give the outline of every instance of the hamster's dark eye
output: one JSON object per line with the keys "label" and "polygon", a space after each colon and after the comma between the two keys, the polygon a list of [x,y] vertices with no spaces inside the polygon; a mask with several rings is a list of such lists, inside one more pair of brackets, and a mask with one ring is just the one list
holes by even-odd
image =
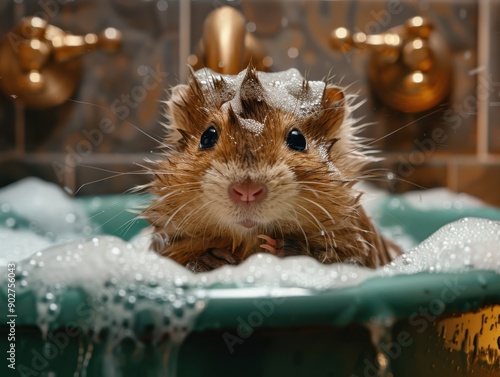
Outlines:
{"label": "hamster's dark eye", "polygon": [[212,124],[202,135],[200,141],[200,149],[206,149],[211,148],[215,146],[217,142],[219,137],[218,133],[216,129]]}
{"label": "hamster's dark eye", "polygon": [[287,146],[291,149],[298,151],[304,151],[306,148],[306,140],[304,136],[299,130],[295,129],[293,129],[288,135],[286,140]]}

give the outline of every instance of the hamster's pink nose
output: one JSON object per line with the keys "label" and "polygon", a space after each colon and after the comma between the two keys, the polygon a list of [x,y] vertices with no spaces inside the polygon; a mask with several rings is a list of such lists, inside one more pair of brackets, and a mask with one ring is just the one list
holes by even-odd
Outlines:
{"label": "hamster's pink nose", "polygon": [[252,182],[250,183],[235,184],[229,187],[229,194],[232,200],[237,203],[251,203],[249,202],[257,203],[263,200],[267,194],[267,189],[265,185],[258,183],[254,183]]}

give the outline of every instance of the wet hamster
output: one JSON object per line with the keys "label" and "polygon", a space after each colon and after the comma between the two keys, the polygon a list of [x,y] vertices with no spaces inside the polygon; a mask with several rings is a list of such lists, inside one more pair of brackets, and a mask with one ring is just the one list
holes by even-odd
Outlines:
{"label": "wet hamster", "polygon": [[352,186],[363,177],[362,167],[374,159],[355,135],[358,130],[350,116],[353,97],[345,95],[341,88],[321,81],[305,81],[295,69],[276,73],[262,73],[250,67],[236,76],[221,75],[205,69],[192,73],[187,85],[175,86],[167,103],[168,115],[167,131],[162,158],[154,162],[151,169],[155,179],[147,186],[156,198],[144,212],[154,229],[154,249],[197,272],[210,270],[226,264],[236,264],[255,253],[268,252],[281,256],[294,255],[308,255],[324,263],[347,261],[374,268],[392,260],[390,250],[365,213],[360,203],[361,193]]}

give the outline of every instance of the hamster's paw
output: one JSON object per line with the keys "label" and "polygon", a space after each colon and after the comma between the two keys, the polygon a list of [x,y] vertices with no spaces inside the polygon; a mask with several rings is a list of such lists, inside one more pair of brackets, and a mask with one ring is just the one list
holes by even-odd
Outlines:
{"label": "hamster's paw", "polygon": [[190,262],[186,264],[186,268],[190,269],[193,272],[197,273],[210,271],[214,269],[219,268],[225,265],[235,265],[240,264],[241,260],[227,250],[220,248],[216,248],[212,249],[209,249],[195,260]]}
{"label": "hamster's paw", "polygon": [[266,235],[258,235],[257,237],[262,240],[264,241],[264,242],[260,244],[260,247],[268,251],[272,254],[276,255],[280,255],[280,252],[282,248],[282,243]]}

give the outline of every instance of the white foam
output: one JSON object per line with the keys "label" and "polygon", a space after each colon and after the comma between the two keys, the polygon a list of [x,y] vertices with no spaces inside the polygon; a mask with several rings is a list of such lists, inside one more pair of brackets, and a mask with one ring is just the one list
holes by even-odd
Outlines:
{"label": "white foam", "polygon": [[500,222],[485,219],[471,218],[465,218],[444,226],[419,245],[393,261],[387,266],[383,268],[384,272],[390,275],[395,274],[407,274],[425,271],[436,272],[461,272],[473,270],[489,270],[500,273]]}
{"label": "white foam", "polygon": [[[39,251],[29,258],[17,263],[17,283],[19,296],[27,289],[37,297],[37,320],[43,334],[47,334],[50,324],[58,319],[61,298],[72,290],[85,293],[87,300],[77,304],[78,325],[84,329],[92,329],[97,339],[104,328],[108,331],[107,349],[112,350],[125,337],[136,338],[141,332],[145,315],[152,327],[152,341],[155,345],[169,333],[170,361],[164,360],[167,368],[176,368],[175,356],[179,346],[192,329],[197,317],[211,299],[303,296],[326,290],[339,289],[357,285],[372,277],[383,277],[427,271],[459,272],[474,269],[500,271],[500,223],[471,217],[445,226],[421,245],[400,257],[384,268],[373,270],[347,264],[324,265],[306,256],[298,256],[281,259],[269,254],[256,254],[237,266],[228,266],[206,273],[196,275],[176,263],[149,250],[142,250],[144,235],[140,237],[139,247],[112,236],[99,236],[86,241],[77,241]],[[115,361],[110,352],[107,367],[112,369]]]}
{"label": "white foam", "polygon": [[3,250],[0,254],[0,267],[4,267],[10,262],[19,261],[28,257],[38,251],[43,250],[52,245],[52,242],[47,239],[28,230],[15,230],[8,228],[4,228],[0,227],[0,250]]}
{"label": "white foam", "polygon": [[41,329],[46,332],[48,324],[58,316],[60,310],[58,296],[71,290],[83,291],[90,298],[75,309],[81,316],[79,325],[85,328],[92,328],[97,336],[102,329],[110,329],[112,337],[118,341],[125,336],[134,336],[131,332],[137,322],[137,313],[148,312],[155,321],[155,341],[159,340],[164,331],[185,329],[176,333],[180,342],[189,330],[194,313],[204,308],[204,300],[189,291],[188,287],[196,287],[194,275],[176,263],[153,252],[140,252],[131,244],[113,236],[99,236],[86,241],[76,241],[37,252],[29,258],[17,264],[17,284],[20,288],[18,294],[27,289],[35,293],[38,300],[38,323]]}
{"label": "white foam", "polygon": [[[83,208],[55,184],[47,182],[37,178],[29,177],[16,182],[0,190],[0,215],[6,218],[6,226],[13,229],[18,229],[21,222],[28,225],[31,233],[39,235],[52,243],[66,242],[91,232],[91,223]],[[4,245],[0,245],[0,249],[9,250]],[[42,242],[41,247],[46,246],[46,242]],[[34,246],[33,241],[29,244]],[[20,243],[25,242],[20,239]]]}

